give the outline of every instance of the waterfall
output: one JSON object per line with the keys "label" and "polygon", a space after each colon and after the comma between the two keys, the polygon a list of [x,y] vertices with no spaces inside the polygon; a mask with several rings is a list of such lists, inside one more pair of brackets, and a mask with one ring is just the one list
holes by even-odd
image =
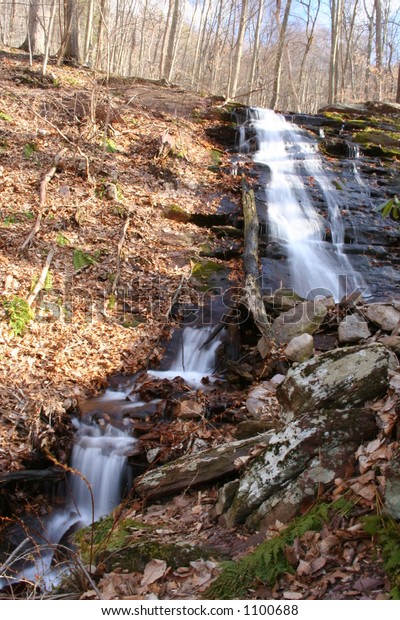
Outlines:
{"label": "waterfall", "polygon": [[[255,130],[258,142],[258,150],[254,156],[254,161],[268,168],[268,180],[262,190],[266,213],[263,218],[268,220],[270,236],[284,247],[288,256],[291,282],[284,284],[291,286],[295,292],[305,298],[321,294],[339,299],[362,285],[362,280],[354,270],[348,258],[343,252],[344,238],[344,228],[340,211],[341,207],[339,193],[325,168],[325,163],[317,151],[317,143],[293,124],[286,121],[284,117],[270,110],[250,109],[250,124]],[[319,192],[326,214],[324,219],[313,206],[312,193]]]}
{"label": "waterfall", "polygon": [[[104,394],[91,400],[87,413],[88,421],[72,420],[76,429],[70,463],[70,472],[68,476],[68,491],[63,509],[58,509],[38,527],[21,556],[10,565],[8,578],[0,578],[0,588],[23,581],[34,583],[42,589],[49,590],[60,582],[62,573],[69,570],[69,565],[53,567],[52,562],[55,550],[64,536],[74,528],[83,527],[108,514],[120,503],[128,456],[132,453],[137,440],[126,431],[111,424],[98,424],[92,420],[95,413],[105,414],[123,427],[123,417],[138,408],[149,407],[158,400],[147,403],[142,402],[138,395],[133,395],[136,385],[133,381],[127,383],[124,389],[107,389]],[[197,389],[202,386],[201,379],[214,371],[217,349],[221,341],[216,337],[206,344],[212,332],[212,326],[200,327],[185,327],[179,331],[180,343],[174,360],[167,371],[148,371],[154,377],[171,379],[179,375],[191,386]]]}

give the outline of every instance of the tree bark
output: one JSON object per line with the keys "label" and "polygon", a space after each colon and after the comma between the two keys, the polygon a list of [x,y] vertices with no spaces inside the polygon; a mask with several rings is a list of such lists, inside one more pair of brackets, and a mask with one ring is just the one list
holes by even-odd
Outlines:
{"label": "tree bark", "polygon": [[66,28],[67,32],[67,39],[64,54],[64,58],[73,59],[80,63],[79,36],[79,17],[78,12],[79,4],[79,0],[67,0],[65,7]]}
{"label": "tree bark", "polygon": [[229,98],[232,99],[236,96],[237,92],[240,70],[243,51],[243,46],[246,27],[247,16],[248,8],[248,0],[242,0],[241,11],[238,34],[236,42],[236,48],[234,60],[233,71],[233,75],[230,87]]}
{"label": "tree bark", "polygon": [[279,97],[281,80],[283,54],[285,46],[286,33],[291,7],[291,0],[287,0],[285,8],[283,20],[281,25],[280,18],[280,0],[278,0],[275,17],[279,30],[279,39],[274,72],[274,78],[273,93],[270,104],[270,108],[273,109],[276,107]]}
{"label": "tree bark", "polygon": [[251,93],[254,87],[254,83],[255,79],[258,60],[260,47],[260,35],[263,13],[264,0],[259,0],[257,12],[257,20],[255,32],[252,60],[250,75],[249,80],[249,94],[247,99],[247,103],[250,104],[251,97]]}
{"label": "tree bark", "polygon": [[29,3],[28,22],[27,33],[26,37],[24,41],[20,47],[21,50],[34,54],[39,52],[38,41],[38,31],[40,23],[39,16],[39,10],[40,0],[30,0]]}
{"label": "tree bark", "polygon": [[187,455],[152,471],[148,472],[139,478],[134,488],[139,495],[147,499],[152,499],[178,494],[187,489],[216,481],[239,473],[240,466],[237,459],[246,457],[254,446],[265,444],[267,446],[272,435],[268,433],[263,433],[258,436],[221,445],[217,447],[202,451],[194,455]]}
{"label": "tree bark", "polygon": [[397,88],[396,99],[396,103],[400,103],[400,64],[399,62],[398,71]]}
{"label": "tree bark", "polygon": [[163,76],[170,82],[172,78],[175,56],[176,49],[178,42],[177,40],[179,31],[180,5],[180,0],[174,0],[171,24],[171,29],[170,27],[166,56],[164,72]]}
{"label": "tree bark", "polygon": [[268,354],[272,337],[271,325],[270,320],[266,312],[259,284],[258,249],[259,224],[255,201],[254,191],[246,186],[243,180],[242,190],[242,194],[244,221],[244,259],[243,257],[245,276],[245,302],[248,309],[252,314],[254,321],[262,336],[263,346],[259,348],[260,354],[263,350],[263,358]]}

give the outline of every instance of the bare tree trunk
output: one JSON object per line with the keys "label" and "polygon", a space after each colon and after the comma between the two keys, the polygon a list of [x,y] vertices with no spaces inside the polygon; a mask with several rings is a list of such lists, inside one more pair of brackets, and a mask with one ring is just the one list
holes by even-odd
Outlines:
{"label": "bare tree trunk", "polygon": [[400,103],[400,64],[399,62],[398,71],[397,87],[396,98],[396,103]]}
{"label": "bare tree trunk", "polygon": [[178,43],[179,34],[180,30],[179,26],[180,18],[180,0],[174,0],[172,18],[171,22],[171,26],[169,34],[167,50],[165,63],[164,76],[168,81],[171,81],[172,77],[175,58],[175,54]]}
{"label": "bare tree trunk", "polygon": [[42,67],[42,73],[44,77],[46,75],[49,56],[50,51],[50,47],[52,40],[53,31],[55,19],[56,9],[56,0],[52,0],[52,3],[50,11],[50,16],[48,25],[47,32],[45,28],[45,46],[44,57]]}
{"label": "bare tree trunk", "polygon": [[166,25],[163,36],[163,40],[161,53],[160,64],[160,78],[163,78],[165,73],[165,66],[167,54],[167,50],[169,39],[171,24],[171,18],[173,7],[173,0],[169,0],[168,11],[166,21]]}
{"label": "bare tree trunk", "polygon": [[250,75],[249,80],[249,94],[247,98],[247,103],[250,104],[251,98],[251,94],[254,87],[254,83],[255,79],[258,60],[260,47],[260,35],[263,12],[264,0],[259,0],[257,12],[257,20],[255,32],[252,60]]}
{"label": "bare tree trunk", "polygon": [[382,9],[381,0],[374,0],[375,14],[375,22],[376,26],[375,37],[376,59],[376,70],[377,68],[376,77],[377,91],[376,95],[378,100],[380,100],[382,96]]}
{"label": "bare tree trunk", "polygon": [[371,14],[369,14],[367,8],[365,0],[364,1],[364,8],[368,17],[369,22],[368,25],[368,38],[366,54],[365,84],[364,93],[367,100],[369,97],[369,89],[371,73],[371,59],[373,39],[374,18],[374,14],[375,8],[372,9]]}
{"label": "bare tree trunk", "polygon": [[80,61],[79,40],[79,0],[66,0],[65,7],[66,29],[67,33],[67,40],[63,56],[68,59],[72,59],[78,62]]}
{"label": "bare tree trunk", "polygon": [[197,77],[199,73],[199,59],[200,51],[204,37],[208,7],[210,3],[209,0],[203,0],[203,5],[201,13],[199,30],[196,44],[195,53],[193,64],[191,85],[199,86],[196,83]]}
{"label": "bare tree trunk", "polygon": [[288,22],[291,6],[291,0],[287,0],[284,13],[282,24],[280,22],[280,9],[281,7],[280,0],[277,0],[276,13],[275,15],[277,24],[280,31],[279,36],[277,55],[275,64],[274,77],[273,92],[269,108],[274,109],[276,106],[279,98],[282,68],[282,62],[285,45],[285,41]]}
{"label": "bare tree trunk", "polygon": [[39,10],[40,0],[29,0],[28,24],[27,29],[27,33],[26,37],[24,41],[20,47],[21,50],[34,54],[39,51],[38,46],[38,29],[40,24],[39,15]]}
{"label": "bare tree trunk", "polygon": [[94,0],[89,0],[87,17],[86,26],[85,36],[84,51],[84,63],[88,65],[91,51],[91,41],[93,29],[94,7]]}
{"label": "bare tree trunk", "polygon": [[233,74],[229,93],[228,95],[230,99],[233,99],[237,93],[240,70],[243,51],[243,46],[246,27],[247,16],[248,6],[248,0],[242,0],[241,7],[241,11],[238,34],[236,42],[236,47],[234,59],[233,70]]}
{"label": "bare tree trunk", "polygon": [[307,58],[311,49],[314,39],[314,34],[316,23],[320,8],[321,0],[318,0],[315,13],[313,17],[311,17],[311,0],[309,0],[307,7],[307,16],[306,31],[307,41],[301,63],[298,78],[299,90],[301,89],[302,94],[300,98],[300,107],[299,111],[303,108],[304,104],[304,97],[305,89],[303,84],[304,82],[304,72],[306,64]]}
{"label": "bare tree trunk", "polygon": [[343,5],[343,0],[332,0],[331,5],[331,49],[330,53],[329,76],[328,101],[331,105],[335,101],[337,94],[338,61],[339,39],[340,29],[341,29]]}

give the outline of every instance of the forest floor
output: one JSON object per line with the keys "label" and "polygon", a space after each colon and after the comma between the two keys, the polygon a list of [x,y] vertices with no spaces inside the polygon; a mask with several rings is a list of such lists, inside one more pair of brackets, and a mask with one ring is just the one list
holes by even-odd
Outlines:
{"label": "forest floor", "polygon": [[[214,214],[226,200],[232,209],[240,209],[240,179],[231,174],[230,153],[208,136],[220,124],[214,99],[159,84],[125,79],[111,79],[108,86],[86,69],[51,66],[47,78],[41,78],[39,62],[29,67],[27,55],[16,50],[0,50],[0,286],[3,294],[0,309],[0,399],[0,472],[45,466],[43,451],[47,446],[59,461],[66,463],[71,442],[69,416],[80,402],[104,389],[109,375],[133,373],[161,361],[164,352],[159,342],[168,338],[175,323],[168,313],[177,290],[185,283],[182,299],[187,303],[198,301],[198,291],[189,279],[204,247],[215,243],[211,231],[188,221],[190,214]],[[389,598],[390,584],[370,536],[363,531],[358,516],[371,510],[374,500],[361,498],[354,513],[334,519],[319,532],[309,532],[294,541],[287,553],[294,572],[284,574],[272,588],[260,582],[248,595],[253,599]],[[240,528],[230,530],[214,521],[215,489],[188,492],[172,500],[145,507],[139,502],[128,505],[123,514],[144,524],[139,537],[150,527],[159,540],[181,542],[184,523],[185,542],[211,547],[234,559],[260,543],[261,539]],[[150,564],[146,572],[111,572],[98,578],[98,588],[104,598],[199,598],[219,570],[217,561],[199,560],[173,571],[162,564]],[[32,315],[26,314],[25,302],[37,283],[50,251],[55,251],[43,287],[32,305]],[[62,162],[48,182],[45,203],[40,204],[40,184],[62,148]],[[233,284],[241,279],[240,260],[221,261]],[[27,246],[22,248],[40,214],[40,227]],[[98,595],[89,589],[81,597],[94,598]]]}
{"label": "forest floor", "polygon": [[[35,454],[47,442],[61,460],[65,460],[60,432],[67,410],[104,387],[107,376],[117,372],[132,373],[161,359],[160,337],[167,337],[174,322],[167,316],[174,294],[184,278],[188,280],[203,244],[210,240],[210,231],[187,222],[173,221],[183,214],[216,212],[223,197],[228,198],[232,206],[239,206],[238,179],[230,175],[229,156],[209,140],[205,132],[215,121],[204,119],[213,104],[212,100],[173,88],[130,80],[112,80],[106,88],[90,72],[68,67],[51,67],[47,78],[41,79],[39,62],[30,68],[26,54],[1,52],[0,89],[0,245],[2,304],[0,310],[0,355],[2,416],[0,426],[0,469],[18,469],[35,460]],[[46,283],[32,307],[35,316],[19,333],[12,325],[14,308],[20,299],[27,300],[40,275],[50,250],[55,250]],[[48,185],[41,227],[28,246],[21,249],[38,216],[40,183],[60,149],[65,148],[62,164]],[[196,301],[197,292],[185,279],[184,299]],[[123,247],[117,249],[129,216]],[[208,169],[218,157],[218,173]]]}

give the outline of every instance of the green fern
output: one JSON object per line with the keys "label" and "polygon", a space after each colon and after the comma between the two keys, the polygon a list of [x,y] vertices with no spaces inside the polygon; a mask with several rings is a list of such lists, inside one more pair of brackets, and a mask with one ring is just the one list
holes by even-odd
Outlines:
{"label": "green fern", "polygon": [[16,296],[9,301],[4,302],[4,306],[8,315],[10,328],[15,335],[19,336],[23,334],[27,325],[34,317],[34,313],[25,299]]}
{"label": "green fern", "polygon": [[400,600],[400,526],[388,516],[376,515],[370,515],[362,519],[364,529],[368,534],[377,538],[377,542],[381,549],[381,553],[384,565],[384,569],[391,580],[392,586],[390,594],[391,598],[396,600]]}
{"label": "green fern", "polygon": [[97,262],[96,258],[87,253],[83,252],[83,250],[79,249],[75,249],[73,255],[73,265],[75,272],[89,266],[96,264]]}
{"label": "green fern", "polygon": [[318,503],[305,515],[294,519],[285,530],[276,537],[261,544],[251,553],[235,562],[222,562],[223,571],[212,585],[205,591],[204,598],[217,600],[238,599],[246,595],[247,590],[253,583],[257,579],[267,583],[272,586],[283,573],[294,573],[294,569],[289,563],[285,554],[286,546],[292,544],[295,538],[303,536],[306,532],[312,530],[317,531],[321,529],[324,523],[328,521],[331,510],[338,512],[346,513],[352,508],[352,504],[343,498],[331,503]]}
{"label": "green fern", "polygon": [[70,244],[70,240],[65,236],[61,233],[58,233],[57,235],[56,242],[60,247],[64,247]]}

